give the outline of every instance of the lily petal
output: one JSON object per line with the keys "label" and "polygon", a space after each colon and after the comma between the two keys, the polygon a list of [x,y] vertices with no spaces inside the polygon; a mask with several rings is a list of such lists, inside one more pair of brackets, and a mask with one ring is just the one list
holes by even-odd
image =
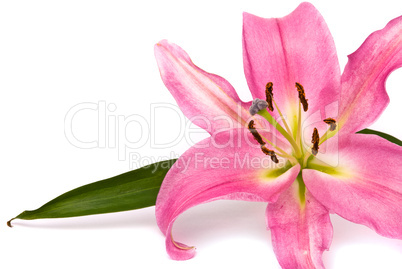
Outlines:
{"label": "lily petal", "polygon": [[349,59],[341,79],[342,80],[340,110],[342,132],[349,133],[353,133],[365,128],[375,121],[389,103],[389,98],[386,92],[385,86],[385,82],[390,73],[394,70],[402,66],[402,16],[391,21],[382,29],[371,34],[360,47],[357,51],[348,56]]}
{"label": "lily petal", "polygon": [[187,53],[181,47],[162,39],[155,47],[155,54],[162,79],[185,115],[197,125],[203,128],[211,134],[216,130],[244,127],[250,117],[248,110],[251,104],[242,102],[234,89],[228,81],[216,75],[206,72],[194,65]]}
{"label": "lily petal", "polygon": [[332,152],[325,153],[335,155],[339,160],[339,166],[332,167],[321,166],[313,161],[307,166],[318,170],[308,169],[303,169],[303,178],[307,188],[318,201],[337,214],[350,221],[368,226],[383,236],[402,239],[402,167],[402,147],[374,135],[355,134],[348,136],[348,141],[340,141],[339,154]]}
{"label": "lily petal", "polygon": [[305,194],[305,202],[302,203],[299,196],[299,190],[298,183],[296,180],[289,189],[282,193],[278,200],[274,203],[269,204],[267,208],[267,214],[268,224],[271,231],[274,251],[282,268],[286,269],[301,268],[324,268],[322,260],[322,254],[324,250],[328,250],[331,243],[333,232],[328,210],[320,203],[307,191]]}
{"label": "lily petal", "polygon": [[[164,180],[157,198],[156,207],[156,216],[158,225],[166,237],[166,248],[172,259],[181,260],[192,258],[195,254],[194,248],[175,242],[171,236],[173,223],[178,216],[186,210],[196,205],[220,199],[228,199],[254,201],[275,201],[281,192],[291,185],[300,170],[299,164],[293,166],[278,156],[279,164],[273,163],[270,158],[263,153],[250,134],[244,135],[240,129],[220,133],[197,144],[184,153],[169,171]],[[218,148],[211,145],[225,145],[230,140],[232,144],[223,148]],[[200,148],[196,145],[204,145],[206,142],[211,143],[209,147]],[[278,145],[286,147],[285,143],[278,141]]]}
{"label": "lily petal", "polygon": [[[309,3],[301,3],[297,9],[287,16],[280,18],[261,18],[244,12],[243,21],[243,52],[244,70],[250,90],[254,98],[265,99],[265,86],[267,82],[273,82],[274,88],[274,99],[285,115],[294,116],[297,111],[299,102],[295,82],[302,84],[305,90],[309,105],[308,115],[318,111],[324,113],[326,106],[338,100],[340,81],[340,69],[333,39],[321,14]],[[273,110],[274,115],[278,116],[277,110]],[[287,111],[282,110],[288,105]],[[337,115],[326,115],[333,117]]]}

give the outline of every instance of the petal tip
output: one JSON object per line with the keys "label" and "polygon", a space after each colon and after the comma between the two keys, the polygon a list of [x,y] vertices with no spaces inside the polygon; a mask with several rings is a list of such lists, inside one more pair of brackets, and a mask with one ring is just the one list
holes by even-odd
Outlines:
{"label": "petal tip", "polygon": [[243,18],[243,20],[249,17],[254,16],[256,16],[252,14],[247,12],[243,12],[242,14]]}
{"label": "petal tip", "polygon": [[308,2],[303,2],[299,4],[298,8],[301,7],[311,8],[316,9],[314,5],[312,3]]}
{"label": "petal tip", "polygon": [[166,241],[166,245],[167,251],[171,259],[176,260],[187,260],[193,258],[196,254],[196,248],[193,246],[188,246],[178,242],[173,241],[173,239],[167,237]]}
{"label": "petal tip", "polygon": [[160,47],[167,44],[168,43],[169,43],[167,39],[163,39],[161,40],[155,44],[155,48]]}

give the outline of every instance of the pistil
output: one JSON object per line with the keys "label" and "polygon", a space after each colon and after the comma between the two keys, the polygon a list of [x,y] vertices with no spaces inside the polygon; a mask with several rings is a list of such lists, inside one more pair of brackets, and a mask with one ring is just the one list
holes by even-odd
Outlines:
{"label": "pistil", "polygon": [[257,114],[258,114],[264,118],[275,128],[287,139],[292,146],[295,152],[296,158],[300,158],[301,156],[301,152],[298,146],[291,135],[287,132],[286,131],[268,112],[266,109],[262,109],[264,110],[260,110]]}

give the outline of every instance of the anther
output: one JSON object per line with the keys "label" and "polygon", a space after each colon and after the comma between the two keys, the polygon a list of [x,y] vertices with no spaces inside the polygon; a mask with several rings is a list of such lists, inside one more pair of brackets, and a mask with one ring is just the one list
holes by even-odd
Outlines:
{"label": "anther", "polygon": [[295,84],[298,92],[299,93],[299,97],[300,101],[303,106],[303,110],[306,112],[308,109],[308,99],[305,98],[305,92],[303,87],[300,83],[296,82]]}
{"label": "anther", "polygon": [[248,125],[248,128],[251,133],[257,142],[261,145],[261,149],[263,153],[271,157],[271,160],[276,163],[278,163],[279,162],[274,151],[268,149],[265,145],[266,144],[261,137],[256,129],[255,130],[254,120],[251,120]]}
{"label": "anther", "polygon": [[268,104],[268,108],[271,112],[272,111],[274,110],[273,105],[273,84],[272,82],[268,82],[266,85],[266,89],[265,91],[266,97],[266,101]]}
{"label": "anther", "polygon": [[336,128],[337,127],[336,120],[332,118],[329,118],[322,120],[330,126],[330,131],[334,131]]}
{"label": "anther", "polygon": [[313,155],[316,156],[318,152],[319,146],[319,134],[317,128],[314,128],[314,129],[311,142],[313,143],[312,152]]}
{"label": "anther", "polygon": [[274,151],[268,149],[265,145],[261,145],[261,149],[263,153],[271,157],[271,160],[276,163],[278,163],[279,162]]}
{"label": "anther", "polygon": [[249,109],[250,114],[254,116],[256,114],[261,110],[266,109],[268,107],[268,103],[264,100],[256,98],[257,99],[254,99],[250,108]]}
{"label": "anther", "polygon": [[279,163],[279,161],[276,156],[277,155],[273,155],[272,157],[271,155],[271,160],[275,163]]}
{"label": "anther", "polygon": [[261,145],[265,145],[265,143],[262,138],[259,134],[257,130],[255,128],[254,124],[254,120],[251,120],[248,125],[248,128],[251,133],[256,141]]}

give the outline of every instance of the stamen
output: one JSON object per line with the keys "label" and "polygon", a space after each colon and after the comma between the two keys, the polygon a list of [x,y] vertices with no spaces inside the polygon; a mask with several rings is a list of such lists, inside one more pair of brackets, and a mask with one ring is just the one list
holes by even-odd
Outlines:
{"label": "stamen", "polygon": [[319,134],[317,128],[314,128],[314,129],[311,142],[313,143],[312,152],[313,155],[316,156],[318,152],[319,146],[319,139],[320,141]]}
{"label": "stamen", "polygon": [[272,82],[268,82],[266,85],[266,91],[265,89],[266,99],[267,104],[268,102],[268,107],[271,112],[274,110],[273,103],[273,84]]}
{"label": "stamen", "polygon": [[[278,155],[284,158],[286,158],[290,161],[294,163],[297,163],[297,160],[292,156],[287,153],[282,149],[267,139],[263,136],[260,135],[255,128],[253,119],[249,123],[248,127],[250,131],[253,135],[254,137],[260,145],[265,145],[266,143],[264,142],[267,142],[269,144],[279,152]],[[269,114],[268,111],[264,111],[268,114]]]}
{"label": "stamen", "polygon": [[314,143],[318,143],[319,141],[319,134],[317,128],[314,128],[313,134],[312,137],[312,141],[310,142]]}
{"label": "stamen", "polygon": [[249,123],[248,128],[251,133],[257,142],[261,145],[261,149],[263,153],[271,157],[271,160],[276,163],[278,163],[279,162],[274,151],[268,149],[265,145],[266,144],[256,129],[255,130],[254,120],[251,120]]}
{"label": "stamen", "polygon": [[264,100],[256,98],[256,99],[253,100],[252,104],[249,109],[250,114],[253,116],[258,113],[258,112],[267,108],[268,107],[268,103]]}
{"label": "stamen", "polygon": [[261,149],[263,152],[265,154],[269,156],[274,156],[275,154],[275,152],[271,150],[268,149],[265,145],[261,145]]}
{"label": "stamen", "polygon": [[332,118],[326,118],[328,119],[324,119],[323,121],[328,124],[330,125],[330,131],[334,131],[336,128],[337,127],[336,120]]}
{"label": "stamen", "polygon": [[299,97],[300,101],[303,106],[303,110],[306,112],[308,109],[308,102],[307,104],[308,99],[305,98],[305,92],[303,87],[300,83],[296,82],[295,84],[298,92],[299,93]]}
{"label": "stamen", "polygon": [[254,120],[251,120],[248,125],[248,128],[251,133],[256,141],[261,145],[265,145],[265,143],[260,135],[256,129],[255,130]]}
{"label": "stamen", "polygon": [[278,163],[279,162],[274,151],[268,149],[265,145],[261,145],[261,149],[263,153],[271,157],[271,160],[276,163]]}

